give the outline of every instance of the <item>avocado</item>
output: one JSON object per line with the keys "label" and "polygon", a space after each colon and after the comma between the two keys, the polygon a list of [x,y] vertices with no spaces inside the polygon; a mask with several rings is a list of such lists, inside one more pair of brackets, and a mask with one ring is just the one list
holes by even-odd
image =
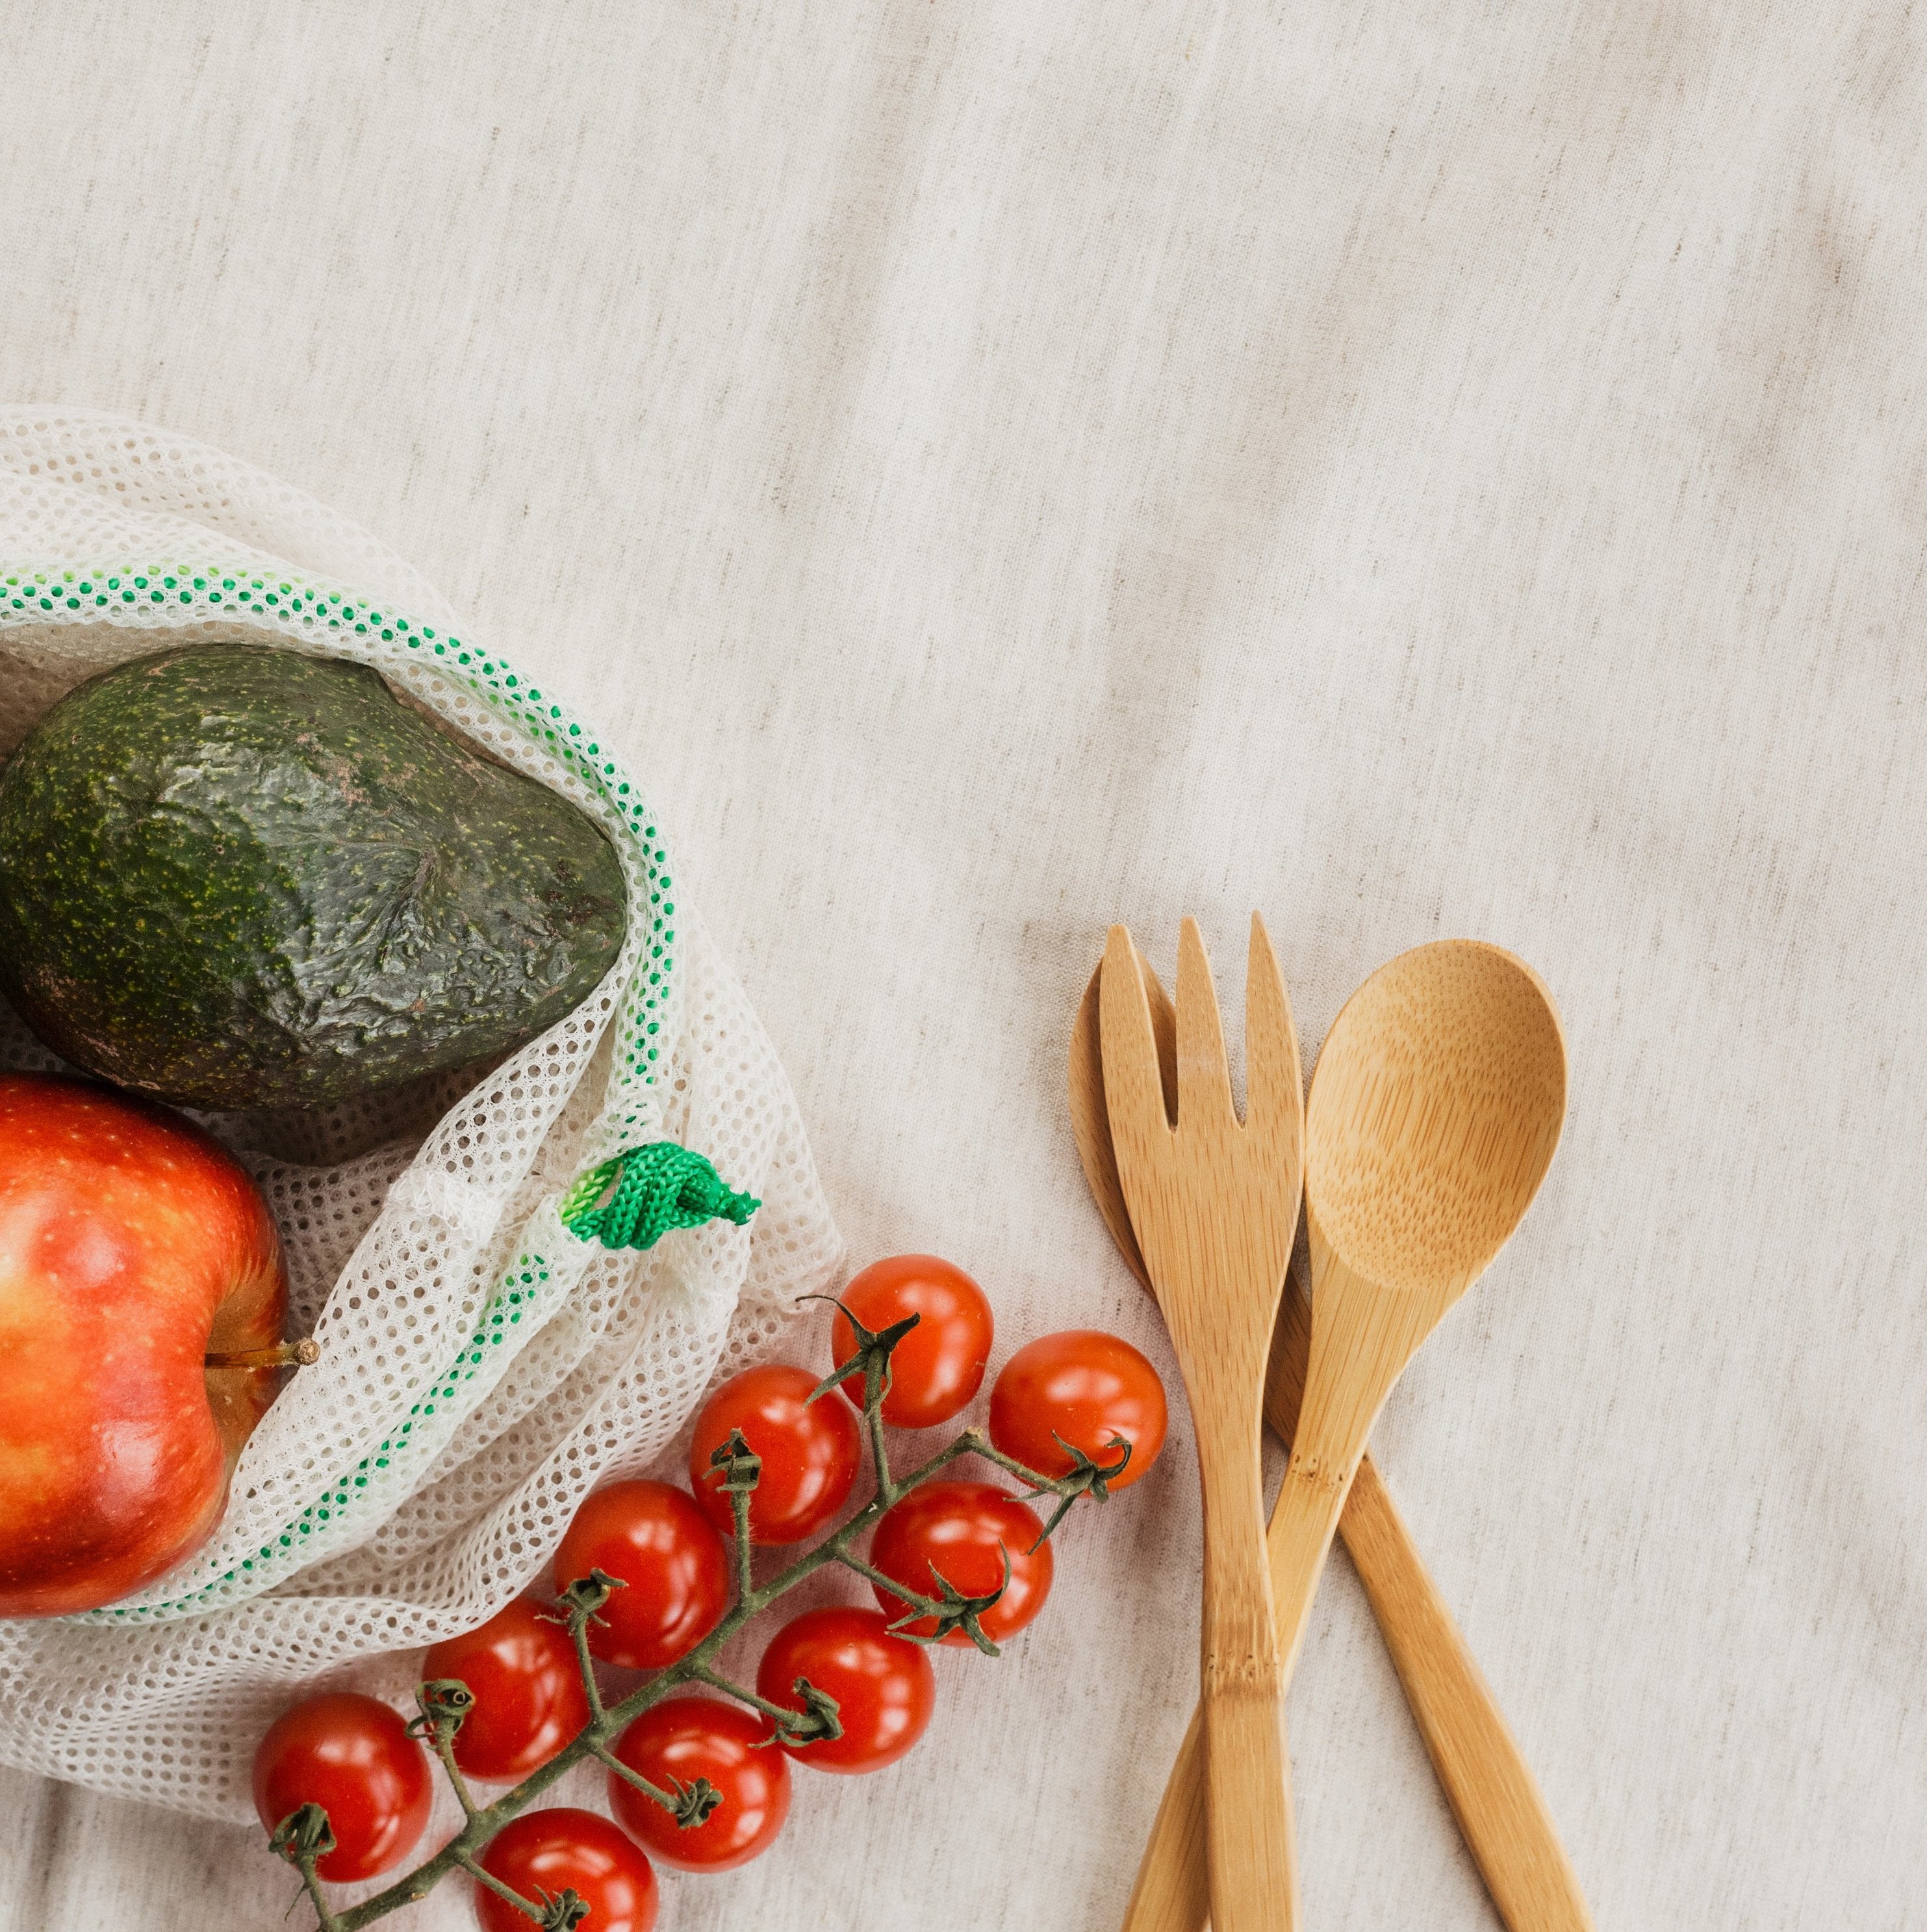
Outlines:
{"label": "avocado", "polygon": [[562,1018],[599,983],[621,950],[627,911],[619,858],[600,828],[556,791],[474,752],[399,700],[368,667],[259,645],[196,644],[120,665],[76,688],[48,712],[0,772],[0,989],[47,1046],[88,1072],[170,1101],[217,1108],[311,1107],[502,1054]]}

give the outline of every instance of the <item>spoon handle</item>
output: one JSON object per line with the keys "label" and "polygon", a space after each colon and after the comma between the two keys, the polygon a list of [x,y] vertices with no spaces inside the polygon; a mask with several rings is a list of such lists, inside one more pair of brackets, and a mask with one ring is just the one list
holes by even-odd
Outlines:
{"label": "spoon handle", "polygon": [[1509,1932],[1594,1932],[1593,1919],[1548,1806],[1486,1682],[1411,1542],[1409,1532],[1368,1456],[1359,1467],[1341,1528],[1383,1634],[1434,1767],[1500,1916]]}
{"label": "spoon handle", "polygon": [[[1368,1453],[1360,1461],[1338,1528],[1364,1588],[1428,1753],[1473,1858],[1508,1932],[1595,1932],[1593,1920],[1554,1820],[1527,1762]],[[1296,1427],[1311,1341],[1310,1304],[1288,1282],[1265,1394],[1266,1420],[1287,1445]]]}

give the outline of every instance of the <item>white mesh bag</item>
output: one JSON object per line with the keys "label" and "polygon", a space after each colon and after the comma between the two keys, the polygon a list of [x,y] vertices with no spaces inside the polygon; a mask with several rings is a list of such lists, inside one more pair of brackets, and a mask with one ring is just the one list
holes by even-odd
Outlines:
{"label": "white mesh bag", "polygon": [[[832,1284],[843,1260],[785,1075],[740,989],[675,889],[657,821],[593,727],[467,633],[429,584],[362,530],[257,469],[189,440],[91,411],[0,408],[0,759],[55,698],[96,670],[190,639],[263,641],[364,662],[472,742],[568,797],[604,827],[622,860],[631,916],[617,964],[577,1011],[487,1072],[306,1114],[201,1116],[255,1174],[280,1225],[290,1263],[293,1332],[316,1334],[320,1360],[295,1372],[240,1456],[225,1516],[210,1544],[153,1585],[103,1610],[60,1619],[0,1622],[0,1762],[211,1816],[247,1819],[252,1745],[296,1690],[325,1681],[398,1689],[410,1672],[393,1658],[480,1623],[536,1576],[588,1489],[655,1460],[715,1377],[763,1354],[799,1297]],[[665,1140],[705,1155],[729,1187],[761,1202],[745,1226],[723,1218],[670,1233],[645,1252],[613,1252],[564,1228],[558,1205],[572,1183],[617,1153]],[[58,1065],[0,1004],[0,1069]]]}

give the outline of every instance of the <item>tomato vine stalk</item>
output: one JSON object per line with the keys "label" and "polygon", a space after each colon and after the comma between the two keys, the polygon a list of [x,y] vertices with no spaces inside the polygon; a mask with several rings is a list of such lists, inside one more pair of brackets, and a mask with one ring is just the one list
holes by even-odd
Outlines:
{"label": "tomato vine stalk", "polygon": [[[993,1592],[965,1596],[938,1574],[939,1597],[925,1597],[871,1567],[853,1549],[898,1500],[966,1454],[984,1457],[1027,1485],[1031,1497],[1054,1496],[1057,1504],[1037,1540],[1047,1540],[1074,1502],[1086,1495],[1102,1501],[1130,1460],[1130,1444],[1114,1438],[1115,1461],[1103,1466],[1066,1444],[1074,1466],[1059,1477],[1036,1472],[994,1448],[981,1428],[970,1427],[903,1478],[892,1475],[881,1416],[893,1350],[920,1319],[913,1314],[880,1331],[871,1331],[844,1307],[858,1350],[817,1387],[812,1402],[862,1374],[865,1428],[871,1446],[875,1492],[861,1510],[758,1589],[752,1583],[748,1515],[762,1463],[737,1430],[710,1457],[718,1490],[730,1498],[734,1528],[733,1604],[715,1630],[691,1652],[613,1705],[606,1703],[595,1675],[587,1631],[621,1582],[596,1569],[560,1589],[552,1613],[571,1636],[591,1715],[588,1724],[553,1757],[487,1805],[476,1803],[455,1760],[453,1742],[475,1699],[459,1679],[421,1683],[411,1732],[432,1748],[463,1810],[463,1826],[439,1852],[382,1891],[355,1906],[337,1910],[330,1905],[316,1868],[336,1844],[325,1808],[307,1802],[281,1820],[269,1835],[270,1847],[298,1868],[320,1932],[355,1932],[426,1896],[443,1879],[459,1869],[512,1904],[543,1932],[572,1932],[589,1909],[573,1890],[527,1899],[487,1871],[478,1856],[501,1828],[576,1766],[592,1758],[668,1810],[685,1829],[703,1822],[721,1798],[706,1778],[661,1788],[617,1756],[613,1740],[634,1720],[682,1684],[703,1683],[761,1712],[772,1720],[771,1744],[799,1748],[841,1736],[837,1700],[800,1677],[792,1688],[803,1709],[778,1705],[721,1673],[713,1660],[747,1624],[813,1574],[834,1563],[886,1589],[908,1606],[892,1627],[912,1641],[932,1644],[959,1630],[987,1655],[999,1654],[978,1621],[1002,1596],[1010,1570]],[[928,1620],[929,1630],[913,1633],[907,1626]]]}

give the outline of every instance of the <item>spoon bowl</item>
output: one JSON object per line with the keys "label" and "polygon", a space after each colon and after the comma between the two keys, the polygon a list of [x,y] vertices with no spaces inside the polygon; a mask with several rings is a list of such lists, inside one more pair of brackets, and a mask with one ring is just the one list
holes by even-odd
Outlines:
{"label": "spoon bowl", "polygon": [[1306,1192],[1311,1229],[1349,1268],[1384,1288],[1455,1297],[1485,1270],[1524,1216],[1556,1150],[1565,1108],[1566,1063],[1563,1038],[1549,993],[1530,966],[1496,946],[1447,940],[1413,949],[1375,973],[1350,997],[1330,1030],[1315,1070],[1307,1112]]}
{"label": "spoon bowl", "polygon": [[1307,1114],[1307,1222],[1312,1277],[1312,1335],[1305,1395],[1271,1533],[1275,1562],[1283,1568],[1278,1626],[1288,1661],[1295,1657],[1333,1531],[1380,1409],[1412,1355],[1518,1226],[1547,1170],[1563,1122],[1567,1061],[1556,1010],[1543,982],[1520,959],[1483,942],[1453,940],[1416,948],[1380,968],[1349,1000],[1329,1033],[1314,1072]]}

